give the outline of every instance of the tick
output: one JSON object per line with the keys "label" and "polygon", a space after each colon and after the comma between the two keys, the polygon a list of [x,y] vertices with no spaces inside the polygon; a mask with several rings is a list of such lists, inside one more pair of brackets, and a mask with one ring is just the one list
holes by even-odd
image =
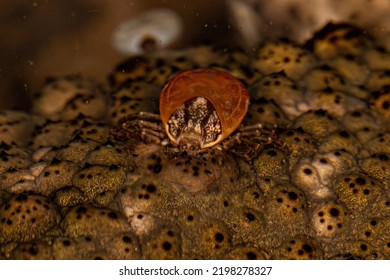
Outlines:
{"label": "tick", "polygon": [[192,155],[208,152],[214,149],[230,151],[249,160],[264,144],[271,143],[274,137],[274,129],[263,127],[262,123],[249,126],[242,126],[241,124],[248,110],[250,97],[246,87],[237,79],[224,71],[208,68],[203,68],[181,72],[169,80],[163,89],[160,96],[160,116],[151,113],[141,112],[135,115],[128,116],[119,121],[118,127],[111,132],[116,139],[125,140],[137,138],[149,143],[161,144],[170,153],[177,154],[183,152]]}

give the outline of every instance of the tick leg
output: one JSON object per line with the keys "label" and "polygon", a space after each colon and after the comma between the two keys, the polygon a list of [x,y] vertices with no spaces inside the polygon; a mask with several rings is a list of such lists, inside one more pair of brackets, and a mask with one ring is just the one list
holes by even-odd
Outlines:
{"label": "tick leg", "polygon": [[239,132],[242,132],[254,130],[259,130],[263,129],[263,125],[261,123],[258,123],[254,124],[245,126],[241,125],[238,129]]}
{"label": "tick leg", "polygon": [[148,112],[142,112],[144,111],[137,113],[138,118],[146,120],[157,121],[161,122],[161,119],[159,115],[157,114],[152,113]]}
{"label": "tick leg", "polygon": [[229,151],[246,160],[249,160],[255,157],[265,144],[266,145],[272,143],[275,137],[275,131],[273,128],[265,127],[260,124],[253,125],[240,127],[237,132],[225,141],[224,140],[223,147],[224,149]]}
{"label": "tick leg", "polygon": [[261,147],[262,145],[253,142],[246,139],[244,139],[240,138],[238,134],[237,136],[230,138],[223,143],[223,149],[228,151],[245,160],[249,160],[253,158],[257,153],[257,152]]}
{"label": "tick leg", "polygon": [[122,128],[125,129],[131,130],[132,129],[138,130],[142,130],[142,129],[154,131],[157,133],[163,133],[163,135],[165,131],[161,123],[157,123],[146,120],[138,119],[137,120],[133,120],[122,124]]}
{"label": "tick leg", "polygon": [[151,113],[141,112],[134,115],[127,116],[123,118],[119,121],[118,127],[111,131],[111,136],[118,140],[125,141],[132,139],[141,140],[150,143],[159,144],[168,137],[165,132],[165,130],[158,115]]}
{"label": "tick leg", "polygon": [[150,143],[159,144],[164,140],[166,136],[165,133],[160,132],[149,128],[144,127],[140,129],[139,135],[142,140],[147,142]]}

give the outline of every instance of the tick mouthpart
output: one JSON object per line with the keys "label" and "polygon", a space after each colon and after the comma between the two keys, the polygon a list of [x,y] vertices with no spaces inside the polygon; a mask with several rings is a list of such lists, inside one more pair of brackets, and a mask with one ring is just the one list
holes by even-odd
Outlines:
{"label": "tick mouthpart", "polygon": [[181,133],[177,139],[172,139],[173,142],[181,148],[179,149],[193,151],[202,149],[204,145],[201,135],[193,131],[189,131],[191,132],[187,132]]}
{"label": "tick mouthpart", "polygon": [[180,134],[178,138],[174,138],[172,135],[168,134],[169,137],[174,144],[180,147],[181,150],[195,151],[199,151],[213,146],[217,143],[220,142],[221,136],[219,135],[215,141],[206,143],[203,136],[195,132],[186,132],[181,134]]}

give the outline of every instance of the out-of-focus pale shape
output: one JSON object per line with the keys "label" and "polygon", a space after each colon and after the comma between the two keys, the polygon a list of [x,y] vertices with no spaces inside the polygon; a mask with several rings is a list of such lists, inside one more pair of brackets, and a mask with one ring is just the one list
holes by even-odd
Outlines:
{"label": "out-of-focus pale shape", "polygon": [[228,0],[228,6],[233,25],[238,32],[240,36],[239,40],[243,47],[254,47],[260,42],[261,38],[260,36],[261,32],[262,22],[260,18],[260,14],[255,11],[252,6],[250,2],[238,0]]}
{"label": "out-of-focus pale shape", "polygon": [[113,37],[113,45],[119,52],[125,55],[130,55],[141,54],[150,51],[160,50],[170,46],[176,42],[182,33],[183,27],[183,21],[179,14],[170,9],[164,8],[158,8],[139,14],[139,15],[121,23],[114,32]]}

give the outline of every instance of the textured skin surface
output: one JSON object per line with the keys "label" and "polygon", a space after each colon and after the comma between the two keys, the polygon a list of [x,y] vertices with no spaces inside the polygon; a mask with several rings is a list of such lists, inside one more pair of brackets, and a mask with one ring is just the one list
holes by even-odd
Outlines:
{"label": "textured skin surface", "polygon": [[[313,63],[294,61],[291,55],[298,54],[304,47],[282,41],[273,54],[258,61],[244,52],[203,46],[184,53],[173,52],[163,59],[145,57],[141,68],[131,67],[125,72],[112,72],[116,84],[106,85],[108,102],[103,104],[105,115],[96,114],[94,104],[83,97],[102,96],[95,86],[82,87],[83,98],[64,106],[55,114],[60,120],[11,110],[1,113],[0,174],[0,258],[7,259],[390,259],[389,235],[390,211],[390,136],[387,78],[390,64],[377,64],[378,57],[386,58],[390,53],[377,42],[367,37],[367,44],[356,45],[356,37],[342,35],[351,28],[344,26],[324,31],[327,35],[316,44],[329,46],[323,56],[319,47],[314,52],[306,49]],[[158,95],[171,75],[194,68],[194,61],[202,67],[223,69],[243,82],[250,94],[250,105],[242,123],[246,126],[264,124],[260,130],[245,130],[240,128],[227,137],[227,141],[241,134],[241,142],[219,149],[225,142],[191,153],[172,144],[158,114]],[[176,115],[192,110],[194,125],[213,107],[220,112],[205,95],[188,100]],[[58,80],[58,86],[65,81],[73,96],[78,85],[94,85],[80,78]],[[263,143],[267,123],[274,128],[273,141]],[[246,148],[253,151],[253,159],[244,159],[236,155]],[[277,73],[259,72],[265,64],[273,63]],[[52,90],[59,97],[58,89],[45,85],[46,95]],[[36,96],[39,107],[51,105]],[[340,38],[340,44],[333,43],[332,31]],[[209,84],[220,89],[222,85],[214,81]],[[180,83],[180,89],[186,89],[186,83]],[[267,50],[272,50],[272,44],[268,44]]]}

